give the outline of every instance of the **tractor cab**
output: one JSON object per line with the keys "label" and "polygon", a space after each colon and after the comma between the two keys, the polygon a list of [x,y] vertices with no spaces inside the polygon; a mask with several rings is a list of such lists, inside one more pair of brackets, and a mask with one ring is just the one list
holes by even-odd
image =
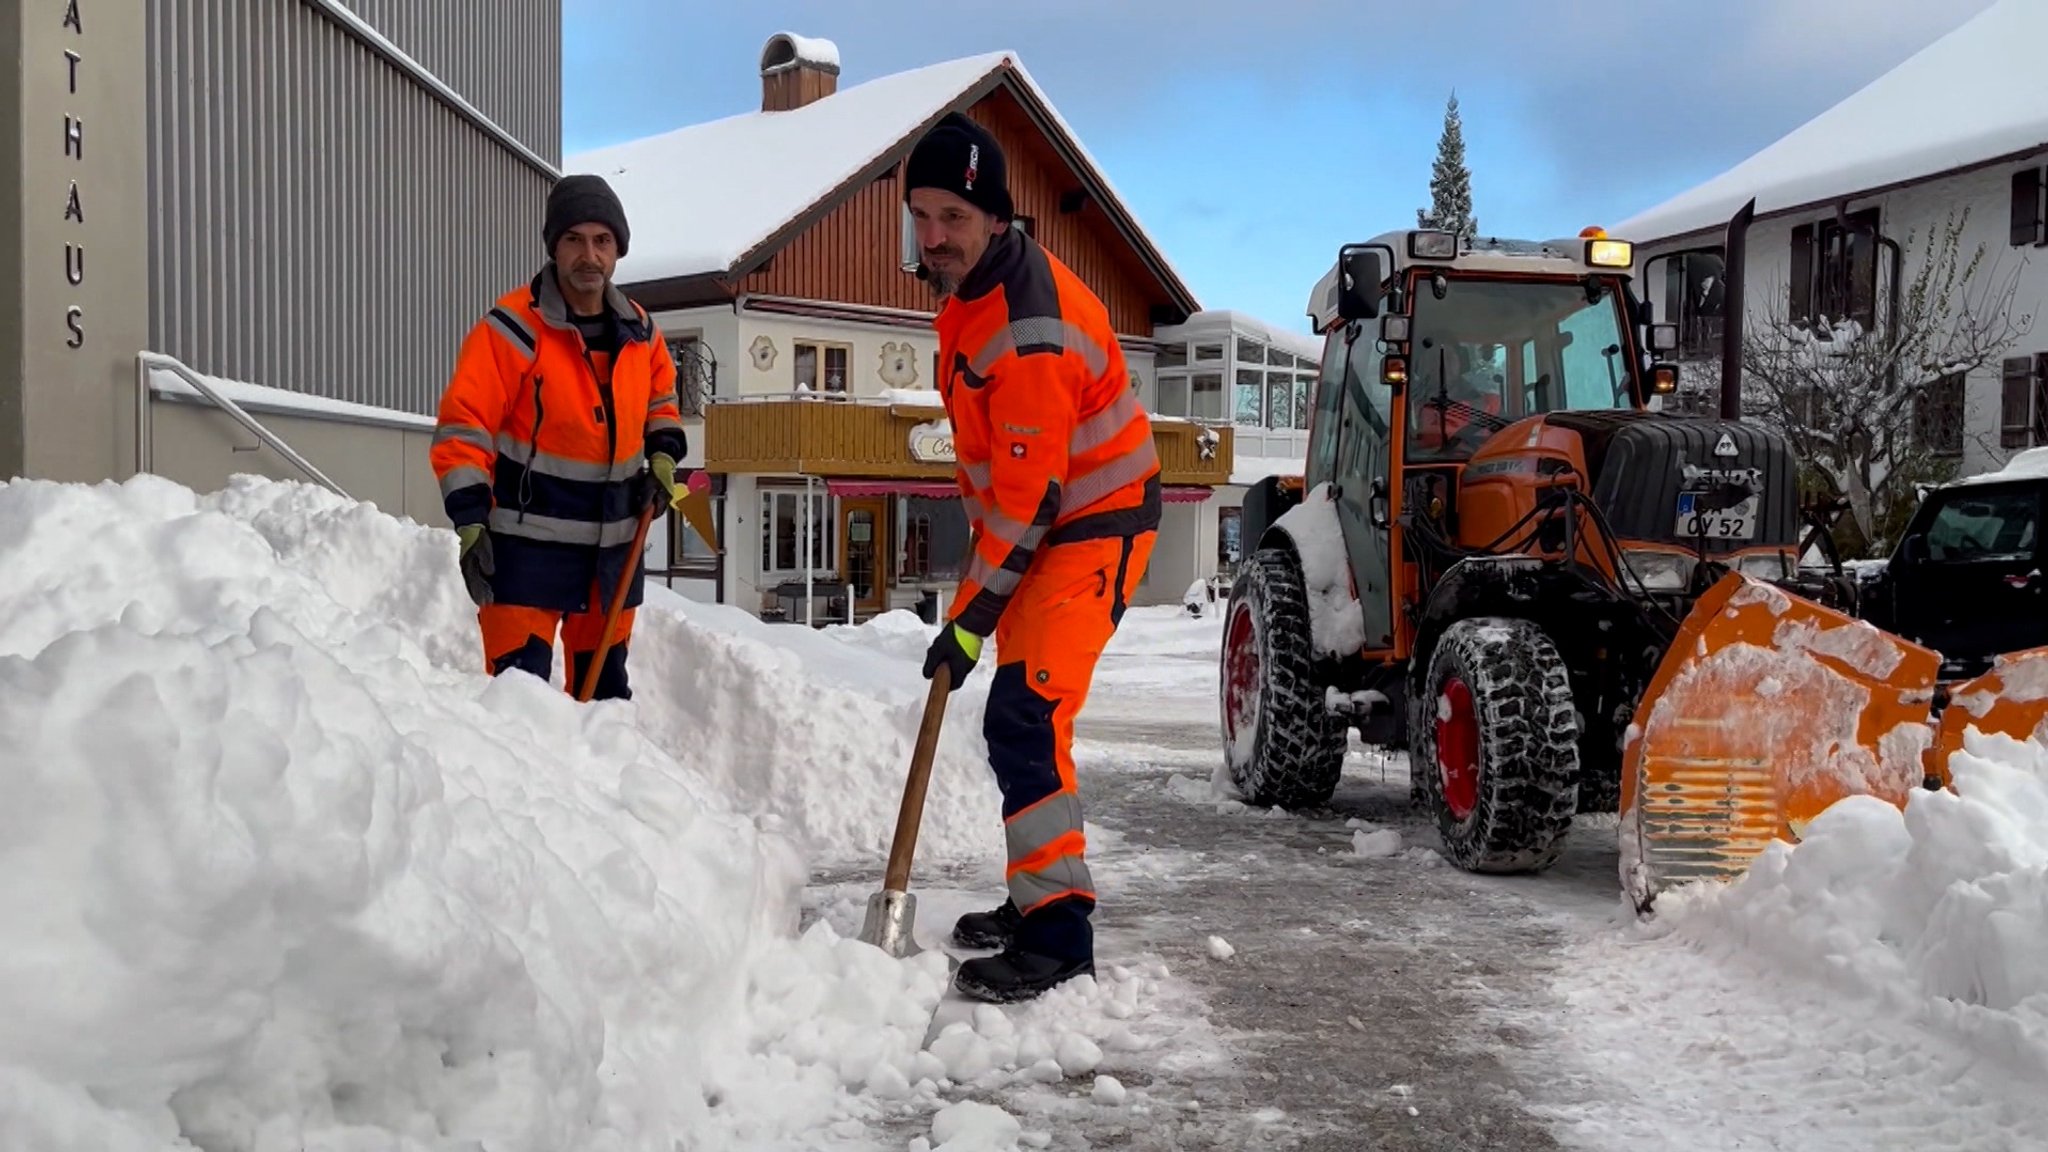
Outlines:
{"label": "tractor cab", "polygon": [[[1337,264],[1318,284],[1308,312],[1317,332],[1343,342],[1361,383],[1384,398],[1389,440],[1399,440],[1401,461],[1418,465],[1463,464],[1497,433],[1531,416],[1564,411],[1641,411],[1676,388],[1677,366],[1651,363],[1637,331],[1648,315],[1631,293],[1632,245],[1592,228],[1575,240],[1540,242],[1501,240],[1465,241],[1439,230],[1405,230],[1342,249]],[[1658,351],[1676,347],[1676,326],[1657,325],[1646,342]]]}

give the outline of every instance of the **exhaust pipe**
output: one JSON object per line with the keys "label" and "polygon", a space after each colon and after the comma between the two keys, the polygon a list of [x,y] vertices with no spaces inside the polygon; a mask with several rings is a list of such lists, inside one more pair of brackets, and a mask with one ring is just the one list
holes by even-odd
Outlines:
{"label": "exhaust pipe", "polygon": [[1723,284],[1720,327],[1720,419],[1740,421],[1743,416],[1743,266],[1749,247],[1749,223],[1757,214],[1757,201],[1752,197],[1729,220],[1729,233],[1720,250],[1720,278]]}
{"label": "exhaust pipe", "polygon": [[1740,420],[1743,323],[1744,315],[1743,291],[1747,233],[1755,211],[1756,202],[1753,197],[1729,220],[1724,241],[1724,329],[1722,341],[1722,371],[1720,417],[1725,420]]}

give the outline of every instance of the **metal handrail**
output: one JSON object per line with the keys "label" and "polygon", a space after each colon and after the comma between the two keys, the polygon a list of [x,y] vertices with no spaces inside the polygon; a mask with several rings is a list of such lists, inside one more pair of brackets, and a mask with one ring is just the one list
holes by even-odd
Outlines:
{"label": "metal handrail", "polygon": [[240,424],[260,441],[312,479],[344,499],[352,499],[349,493],[202,376],[175,358],[164,354],[142,351],[137,354],[138,374],[138,471],[148,471],[150,462],[149,376],[152,369],[160,368],[175,375]]}

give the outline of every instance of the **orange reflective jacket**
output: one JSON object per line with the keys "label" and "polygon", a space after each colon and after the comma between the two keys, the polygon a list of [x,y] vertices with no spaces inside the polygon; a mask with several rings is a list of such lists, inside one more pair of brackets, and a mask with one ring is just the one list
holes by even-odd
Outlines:
{"label": "orange reflective jacket", "polygon": [[491,590],[497,602],[565,611],[587,610],[595,579],[607,593],[628,570],[634,578],[628,604],[640,603],[642,583],[636,558],[627,556],[644,498],[643,460],[660,450],[680,462],[688,451],[675,392],[675,365],[666,345],[649,316],[615,287],[607,291],[605,315],[579,322],[569,314],[550,263],[527,285],[507,293],[468,332],[441,402],[430,456],[448,516],[456,526],[487,523],[495,564]]}
{"label": "orange reflective jacket", "polygon": [[1149,418],[1132,390],[1122,351],[1102,303],[1067,267],[1014,226],[992,240],[988,252],[936,315],[941,363],[948,366],[939,384],[953,429],[958,478],[972,529],[973,551],[955,601],[953,622],[978,635],[990,635],[1041,547],[1081,540],[1134,536],[1157,528],[1161,515],[1159,468]]}

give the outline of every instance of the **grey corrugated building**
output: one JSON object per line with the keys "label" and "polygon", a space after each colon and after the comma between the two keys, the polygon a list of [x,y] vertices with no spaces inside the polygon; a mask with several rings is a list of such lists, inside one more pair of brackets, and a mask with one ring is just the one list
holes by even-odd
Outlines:
{"label": "grey corrugated building", "polygon": [[[269,436],[351,493],[426,519],[439,518],[424,454],[432,410],[465,330],[498,294],[532,274],[542,257],[538,222],[561,150],[561,0],[25,0],[0,15],[0,60],[18,62],[0,83],[0,474],[89,481],[153,470],[204,490],[237,471],[302,474]],[[216,407],[207,391],[238,401],[260,432]],[[198,387],[167,362],[172,359],[203,376]],[[220,381],[284,390],[283,398]],[[348,409],[349,403],[412,416]]]}

